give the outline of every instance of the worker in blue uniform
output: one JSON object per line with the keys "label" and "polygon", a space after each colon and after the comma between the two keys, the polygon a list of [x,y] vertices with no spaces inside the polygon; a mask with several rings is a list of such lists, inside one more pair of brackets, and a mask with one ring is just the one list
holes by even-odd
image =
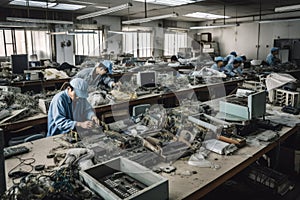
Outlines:
{"label": "worker in blue uniform", "polygon": [[88,129],[93,128],[95,124],[99,125],[99,120],[96,115],[92,107],[88,102],[86,98],[88,97],[88,83],[84,80],[80,78],[74,78],[66,85],[66,89],[56,94],[53,98],[50,104],[48,114],[48,131],[47,136],[52,136],[67,133],[76,128],[74,127],[80,127],[84,129]]}
{"label": "worker in blue uniform", "polygon": [[237,56],[237,53],[235,51],[231,51],[233,52],[229,52],[231,53],[224,58],[225,65],[230,64],[232,64],[234,60]]}
{"label": "worker in blue uniform", "polygon": [[279,48],[275,47],[274,47],[272,48],[271,48],[270,52],[266,58],[266,62],[271,66],[274,66],[281,63],[280,59],[277,57],[279,53]]}
{"label": "worker in blue uniform", "polygon": [[78,72],[74,77],[75,78],[81,78],[87,81],[89,86],[89,89],[94,88],[102,87],[103,88],[110,89],[119,84],[120,83],[115,83],[114,79],[107,75],[112,73],[112,62],[107,60],[105,60],[101,62],[96,66],[92,68],[86,68]]}
{"label": "worker in blue uniform", "polygon": [[220,72],[224,71],[224,67],[223,62],[224,61],[223,57],[220,56],[215,58],[215,63],[211,66],[211,70],[212,69],[216,70]]}
{"label": "worker in blue uniform", "polygon": [[243,74],[243,71],[241,67],[242,59],[243,58],[238,57],[234,59],[233,63],[229,64],[227,64],[224,68],[225,74],[232,77],[237,75],[240,76]]}

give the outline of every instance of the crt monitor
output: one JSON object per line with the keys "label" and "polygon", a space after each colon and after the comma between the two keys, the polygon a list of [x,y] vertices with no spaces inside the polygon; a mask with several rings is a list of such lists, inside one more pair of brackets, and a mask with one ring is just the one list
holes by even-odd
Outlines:
{"label": "crt monitor", "polygon": [[28,68],[28,55],[26,54],[14,54],[16,55],[11,55],[12,72],[14,74],[24,74],[24,70],[27,70]]}
{"label": "crt monitor", "polygon": [[29,61],[29,67],[40,67],[41,66],[41,62],[39,61]]}
{"label": "crt monitor", "polygon": [[138,86],[149,87],[155,87],[156,85],[156,72],[154,71],[148,71],[144,72],[138,72],[137,77],[137,84]]}
{"label": "crt monitor", "polygon": [[146,113],[147,110],[149,110],[151,105],[149,104],[140,104],[142,105],[137,105],[133,107],[132,112],[132,116],[135,117],[139,117]]}
{"label": "crt monitor", "polygon": [[212,40],[212,34],[207,32],[208,33],[202,33],[200,34],[200,38],[201,42],[211,42]]}

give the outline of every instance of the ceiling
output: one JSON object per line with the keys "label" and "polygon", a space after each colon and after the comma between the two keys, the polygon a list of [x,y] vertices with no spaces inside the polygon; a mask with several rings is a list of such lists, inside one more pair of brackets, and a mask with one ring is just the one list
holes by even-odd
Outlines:
{"label": "ceiling", "polygon": [[[205,21],[200,19],[184,17],[183,15],[194,12],[205,12],[209,13],[229,16],[232,18],[248,17],[274,13],[274,7],[299,4],[300,0],[206,0],[186,5],[173,7],[146,3],[138,2],[131,0],[62,0],[47,0],[49,1],[55,1],[59,3],[74,4],[78,4],[85,5],[85,8],[75,11],[54,11],[57,12],[65,13],[65,16],[71,16],[74,20],[76,16],[102,10],[96,6],[101,6],[112,7],[130,2],[134,5],[128,9],[109,14],[112,16],[120,16],[124,20],[149,17],[175,12],[179,14],[179,17],[168,20],[192,22]],[[21,14],[17,12],[22,12],[28,15],[29,12],[50,12],[53,14],[51,10],[43,9],[39,9],[31,7],[30,8],[19,6],[12,6],[8,4],[11,0],[0,0],[0,7],[6,16],[20,17]],[[62,14],[60,18],[64,18],[64,14]],[[41,1],[47,1],[45,0],[38,0]]]}

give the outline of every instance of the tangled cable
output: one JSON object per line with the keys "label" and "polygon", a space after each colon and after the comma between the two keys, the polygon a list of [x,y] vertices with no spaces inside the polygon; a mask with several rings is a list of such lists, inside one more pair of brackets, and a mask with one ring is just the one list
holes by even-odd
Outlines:
{"label": "tangled cable", "polygon": [[11,188],[7,190],[1,198],[1,200],[37,200],[35,199],[50,200],[56,199],[63,200],[101,200],[102,198],[96,195],[92,192],[83,186],[83,185],[79,180],[79,173],[78,169],[76,165],[68,165],[70,166],[62,167],[51,174],[52,175],[32,174],[32,173],[20,179],[20,183],[15,183]]}

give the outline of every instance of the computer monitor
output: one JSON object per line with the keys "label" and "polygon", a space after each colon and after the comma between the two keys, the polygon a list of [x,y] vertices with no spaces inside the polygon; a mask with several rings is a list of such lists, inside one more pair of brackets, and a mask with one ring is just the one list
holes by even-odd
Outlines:
{"label": "computer monitor", "polygon": [[137,84],[138,86],[149,87],[155,87],[157,82],[156,73],[155,71],[148,71],[144,72],[138,72],[137,77]]}
{"label": "computer monitor", "polygon": [[146,113],[147,109],[148,111],[151,105],[149,104],[142,104],[140,105],[133,106],[132,111],[132,117],[137,117],[141,116]]}
{"label": "computer monitor", "polygon": [[202,33],[200,34],[200,38],[201,42],[211,42],[212,40],[212,34],[207,32],[208,33]]}
{"label": "computer monitor", "polygon": [[26,54],[14,54],[16,55],[11,55],[12,72],[14,74],[24,74],[24,70],[27,70],[28,68],[28,55]]}
{"label": "computer monitor", "polygon": [[88,57],[89,56],[83,55],[75,55],[75,65],[81,65]]}
{"label": "computer monitor", "polygon": [[40,67],[41,66],[41,62],[39,61],[29,61],[29,67],[34,67],[32,68],[36,67]]}

